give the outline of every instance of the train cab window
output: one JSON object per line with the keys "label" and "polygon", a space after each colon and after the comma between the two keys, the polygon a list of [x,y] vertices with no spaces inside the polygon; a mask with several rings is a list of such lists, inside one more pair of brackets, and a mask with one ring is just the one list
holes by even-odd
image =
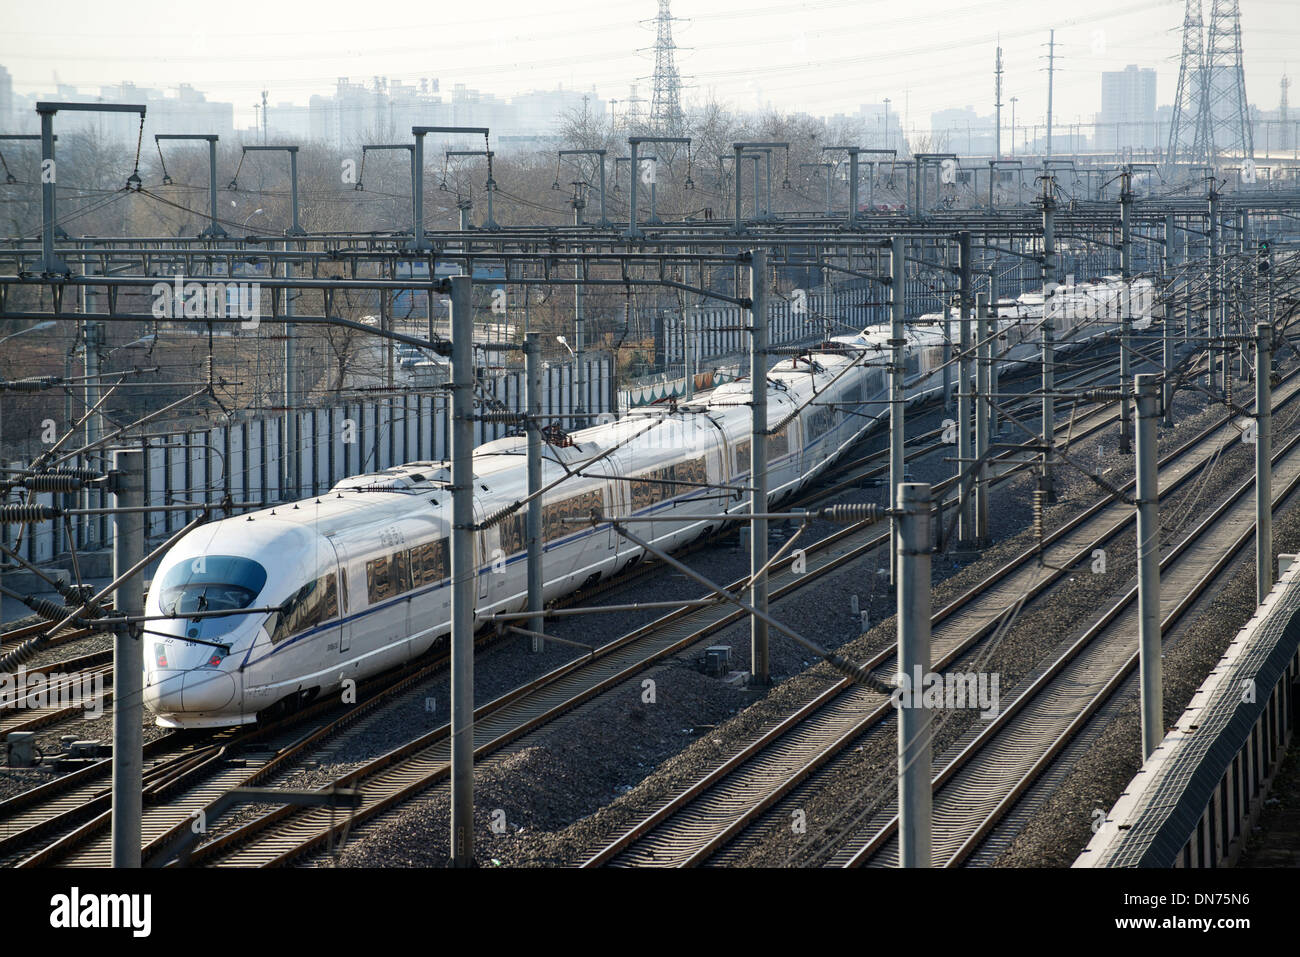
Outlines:
{"label": "train cab window", "polygon": [[280,611],[274,612],[268,617],[265,627],[275,644],[338,616],[339,612],[336,574],[331,572],[305,585],[286,601]]}
{"label": "train cab window", "polygon": [[268,574],[262,565],[250,559],[236,556],[207,555],[185,560],[165,572],[159,594],[160,609],[166,615],[182,615],[195,612],[233,610],[250,606],[265,584]]}
{"label": "train cab window", "polygon": [[445,538],[417,546],[409,550],[409,563],[411,578],[414,587],[441,582],[448,577],[448,546]]}

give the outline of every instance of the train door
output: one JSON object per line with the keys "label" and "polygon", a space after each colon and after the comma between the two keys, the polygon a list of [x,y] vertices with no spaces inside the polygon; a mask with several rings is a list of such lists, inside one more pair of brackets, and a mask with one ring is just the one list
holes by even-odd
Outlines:
{"label": "train door", "polygon": [[[615,479],[606,480],[603,492],[602,509],[606,516],[619,516],[625,514],[620,496],[627,491],[626,487],[628,483],[620,482]],[[622,544],[624,540],[615,530],[612,523],[607,528],[609,551],[617,563],[620,551],[625,551]],[[609,460],[601,463],[603,475],[617,476],[617,465]]]}
{"label": "train door", "polygon": [[338,585],[339,591],[338,604],[341,621],[339,627],[338,648],[340,655],[350,650],[352,624],[349,619],[349,610],[351,603],[347,553],[344,545],[330,536],[329,540],[334,550],[338,569]]}
{"label": "train door", "polygon": [[[495,548],[500,535],[494,528],[484,530],[474,537],[476,557],[475,566],[477,604],[480,608],[488,603],[490,584],[493,578],[492,567],[499,554]],[[475,502],[475,516],[477,525],[482,523],[484,514]]]}

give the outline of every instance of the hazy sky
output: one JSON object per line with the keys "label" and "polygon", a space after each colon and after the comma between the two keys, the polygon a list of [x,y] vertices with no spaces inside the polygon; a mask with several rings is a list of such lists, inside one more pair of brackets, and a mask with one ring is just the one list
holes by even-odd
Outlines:
{"label": "hazy sky", "polygon": [[[498,0],[489,4],[230,1],[218,4],[135,0],[126,7],[87,0],[61,0],[53,5],[0,0],[5,23],[0,38],[0,64],[11,70],[17,92],[48,92],[57,80],[89,88],[125,80],[163,89],[187,81],[215,98],[236,103],[236,126],[252,125],[254,102],[266,88],[272,104],[289,101],[305,105],[311,93],[328,93],[340,75],[367,82],[376,74],[406,80],[437,76],[446,91],[457,82],[504,96],[564,84],[623,101],[631,81],[652,73],[656,0]],[[823,115],[891,97],[893,108],[923,127],[934,110],[972,105],[982,114],[992,112],[994,51],[999,33],[1004,51],[1004,122],[1009,122],[1009,97],[1018,95],[1017,123],[1040,122],[1046,107],[1046,47],[1049,29],[1055,27],[1059,53],[1054,109],[1059,123],[1087,122],[1100,106],[1100,71],[1134,63],[1159,69],[1158,102],[1171,103],[1176,85],[1183,0],[1100,0],[1062,4],[1029,0],[893,2],[869,0],[673,0],[674,34],[688,101],[709,95],[747,110],[760,103]],[[1300,40],[1299,0],[1241,0],[1248,97],[1262,109],[1275,109],[1288,50]],[[640,81],[640,96],[650,96],[649,80]]]}

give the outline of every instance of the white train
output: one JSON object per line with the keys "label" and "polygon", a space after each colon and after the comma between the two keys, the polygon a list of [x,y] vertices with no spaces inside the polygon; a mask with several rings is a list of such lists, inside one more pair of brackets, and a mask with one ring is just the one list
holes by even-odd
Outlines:
{"label": "white train", "polygon": [[[324,495],[208,524],[189,533],[164,556],[152,582],[145,613],[178,617],[150,622],[146,653],[145,701],[163,727],[206,727],[249,723],[274,706],[301,702],[417,657],[450,632],[448,462],[416,462],[343,480]],[[617,572],[641,558],[641,551],[605,526],[565,524],[561,519],[591,515],[661,517],[634,530],[661,548],[673,550],[713,530],[716,521],[699,517],[746,510],[750,422],[748,381],[729,383],[677,406],[634,410],[623,419],[574,432],[565,443],[544,445],[543,483],[573,473],[543,499],[544,594],[549,601]],[[778,363],[768,375],[770,502],[776,504],[810,483],[889,412],[885,403],[888,328],[869,328],[828,348]],[[476,534],[476,620],[527,608],[523,509]],[[525,438],[498,439],[474,451],[475,511],[477,522],[526,496]],[[942,361],[941,329],[912,325],[906,355],[908,401],[919,401],[942,386],[932,373]],[[1091,307],[1063,310],[1056,334],[1067,350],[1117,324],[1096,310],[1115,293],[1109,282],[1072,293]],[[1042,314],[1041,296],[1001,304],[1006,361],[1021,362],[1034,353],[1033,337],[1016,338]],[[241,616],[185,618],[198,612],[272,607]]]}

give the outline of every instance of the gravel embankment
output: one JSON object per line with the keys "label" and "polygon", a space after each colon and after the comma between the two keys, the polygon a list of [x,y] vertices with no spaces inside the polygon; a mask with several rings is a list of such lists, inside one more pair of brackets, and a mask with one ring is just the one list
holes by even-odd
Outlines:
{"label": "gravel embankment", "polygon": [[[825,666],[806,668],[808,657],[774,636],[773,669],[779,684],[766,696],[728,718],[730,711],[743,706],[751,694],[701,677],[683,657],[647,670],[643,676],[655,679],[659,697],[654,706],[639,704],[640,678],[534,734],[507,755],[488,760],[477,771],[480,847],[484,858],[508,864],[571,863],[634,818],[698,776],[747,737],[792,710],[834,678]],[[1003,672],[1003,693],[1087,614],[1128,587],[1132,575],[1131,538],[1112,547],[1110,575],[1080,574],[1056,589],[1050,602],[1025,613],[984,667]],[[848,612],[849,595],[858,594],[877,620],[892,611],[887,591],[876,574],[882,559],[876,555],[840,570],[779,606],[778,615],[829,646],[842,645],[859,658],[894,641],[892,621],[885,621],[860,638]],[[393,863],[437,864],[445,861],[447,817],[445,789],[435,789],[401,809],[359,829],[338,860],[346,865]],[[992,536],[1014,536],[980,553],[978,562],[962,567],[938,555],[934,563],[935,607],[974,584],[1026,545],[1032,477],[1019,476],[994,493]],[[832,821],[844,809],[846,794],[860,800],[864,781],[892,781],[893,736],[879,733],[844,761],[844,786],[828,781],[819,791],[823,805],[807,808],[810,824]],[[1095,468],[1099,462],[1108,481],[1121,481],[1131,473],[1130,457],[1116,454],[1114,429],[1074,447],[1070,459]],[[1048,512],[1049,528],[1097,497],[1096,485],[1064,466],[1059,473],[1060,503]],[[1162,432],[1162,447],[1172,448],[1219,416],[1218,410],[1198,409],[1196,401],[1180,396],[1176,428]],[[1240,481],[1237,473],[1250,465],[1250,453],[1225,453],[1200,492],[1188,494],[1203,504]],[[739,668],[748,664],[748,626],[743,624],[709,638],[708,644],[730,644]],[[933,462],[912,466],[916,479],[936,481],[950,473],[951,464]],[[755,853],[746,863],[783,863],[789,849],[779,846]],[[963,730],[960,721],[946,724],[938,744],[940,749]],[[505,811],[506,832],[498,835],[491,831],[491,810]],[[721,725],[700,737],[699,730],[721,721]]]}

